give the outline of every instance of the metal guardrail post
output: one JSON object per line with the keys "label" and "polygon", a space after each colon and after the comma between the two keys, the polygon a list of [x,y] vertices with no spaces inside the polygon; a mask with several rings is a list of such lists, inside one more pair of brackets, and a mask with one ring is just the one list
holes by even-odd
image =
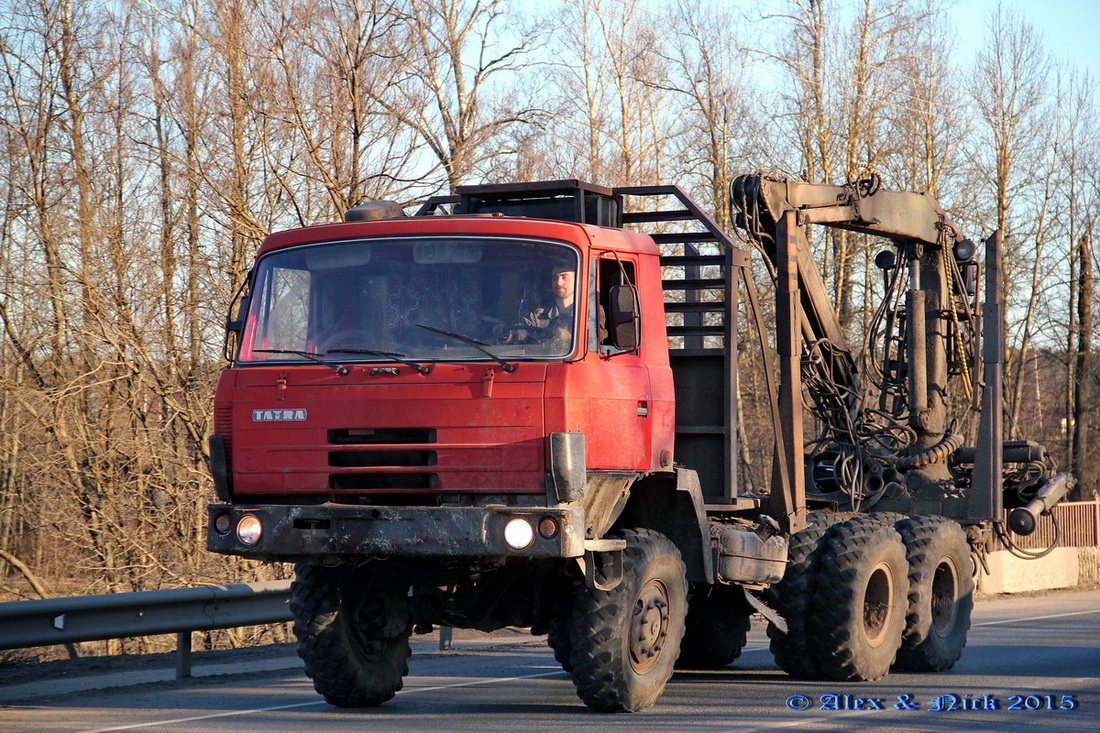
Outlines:
{"label": "metal guardrail post", "polygon": [[191,631],[187,631],[177,633],[176,669],[176,680],[187,678],[192,676],[192,656],[191,635]]}

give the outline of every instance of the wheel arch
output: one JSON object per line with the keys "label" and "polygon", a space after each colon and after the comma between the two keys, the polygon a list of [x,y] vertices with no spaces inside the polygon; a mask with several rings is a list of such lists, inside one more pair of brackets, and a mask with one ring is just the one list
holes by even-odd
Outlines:
{"label": "wheel arch", "polygon": [[630,488],[627,501],[612,527],[612,531],[626,529],[648,529],[659,532],[670,540],[679,550],[686,568],[688,582],[713,584],[715,580],[714,559],[710,544],[709,527],[704,510],[702,493],[696,471],[677,467],[676,471],[650,474],[636,481]]}

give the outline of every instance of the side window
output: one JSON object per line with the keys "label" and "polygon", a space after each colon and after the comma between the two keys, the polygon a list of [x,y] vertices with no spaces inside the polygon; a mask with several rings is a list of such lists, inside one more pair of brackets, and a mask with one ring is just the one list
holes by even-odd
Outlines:
{"label": "side window", "polygon": [[[251,296],[257,300],[254,308],[260,324],[254,333],[246,334],[245,346],[241,356],[248,360],[286,359],[286,355],[262,353],[268,351],[306,349],[306,333],[310,310],[311,277],[308,270],[274,267],[265,272],[258,294]],[[258,354],[252,350],[260,350]]]}
{"label": "side window", "polygon": [[599,351],[603,353],[622,353],[635,350],[616,347],[615,338],[615,325],[612,321],[617,310],[611,300],[619,286],[634,286],[636,282],[636,268],[634,262],[625,258],[605,255],[597,260],[597,285],[594,333],[599,346]]}

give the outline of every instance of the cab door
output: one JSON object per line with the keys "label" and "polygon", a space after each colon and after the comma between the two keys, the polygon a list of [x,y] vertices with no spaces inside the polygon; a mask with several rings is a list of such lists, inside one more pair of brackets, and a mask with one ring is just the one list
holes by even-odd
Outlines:
{"label": "cab door", "polygon": [[652,464],[651,389],[649,370],[641,355],[640,343],[621,348],[616,343],[612,297],[617,294],[621,299],[634,291],[623,287],[636,285],[638,266],[637,255],[605,252],[597,254],[591,261],[588,318],[588,355],[585,360],[586,391],[589,395],[586,433],[588,468],[598,470],[649,470]]}

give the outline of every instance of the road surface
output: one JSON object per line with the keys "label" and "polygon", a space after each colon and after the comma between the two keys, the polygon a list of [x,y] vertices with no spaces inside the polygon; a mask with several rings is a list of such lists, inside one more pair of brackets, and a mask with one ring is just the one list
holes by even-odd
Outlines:
{"label": "road surface", "polygon": [[62,682],[13,685],[0,694],[0,731],[15,733],[25,731],[149,731],[157,733],[246,730],[279,733],[326,731],[465,731],[480,733],[535,731],[725,731],[740,733],[794,729],[801,731],[1100,731],[1100,589],[978,601],[964,657],[952,671],[938,675],[896,674],[869,684],[795,681],[778,670],[769,654],[762,624],[756,622],[746,651],[731,667],[718,671],[677,673],[654,708],[635,715],[600,715],[585,709],[542,640],[523,636],[483,641],[448,652],[433,651],[434,643],[417,643],[404,689],[388,704],[369,710],[340,710],[327,705],[315,694],[294,658],[267,660],[268,670],[250,669],[248,662],[233,666],[234,674],[133,685],[114,689],[67,692]]}

